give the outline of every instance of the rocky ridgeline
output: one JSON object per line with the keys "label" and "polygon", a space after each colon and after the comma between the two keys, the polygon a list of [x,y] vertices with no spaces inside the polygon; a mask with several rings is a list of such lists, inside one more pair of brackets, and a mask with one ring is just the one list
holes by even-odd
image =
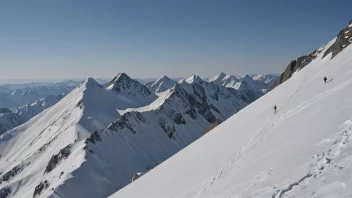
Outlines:
{"label": "rocky ridgeline", "polygon": [[352,42],[352,19],[349,24],[349,26],[342,30],[341,30],[337,36],[336,40],[325,52],[323,57],[327,56],[328,54],[332,53],[332,59]]}
{"label": "rocky ridgeline", "polygon": [[[300,70],[306,66],[320,54],[324,49],[324,47],[321,47],[310,54],[308,55],[302,56],[300,57],[296,60],[291,61],[284,71],[280,76],[278,80],[272,85],[272,89],[278,86],[287,80],[291,77],[293,73]],[[348,27],[345,28],[339,32],[335,41],[325,52],[323,56],[323,58],[329,54],[332,53],[332,59],[352,42],[352,20],[351,20]]]}

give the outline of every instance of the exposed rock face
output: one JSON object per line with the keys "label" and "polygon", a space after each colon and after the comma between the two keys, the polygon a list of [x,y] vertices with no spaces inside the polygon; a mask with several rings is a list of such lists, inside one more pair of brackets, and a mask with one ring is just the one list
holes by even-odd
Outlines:
{"label": "exposed rock face", "polygon": [[280,76],[278,80],[272,85],[272,88],[274,88],[281,84],[290,78],[291,78],[292,74],[297,71],[303,68],[316,58],[317,50],[312,53],[308,55],[302,56],[300,57],[296,60],[291,61],[284,71]]}
{"label": "exposed rock face", "polygon": [[24,170],[24,168],[28,166],[31,163],[29,162],[27,163],[21,164],[17,166],[16,166],[9,171],[5,173],[1,178],[0,176],[0,184],[4,182],[6,182],[10,180],[14,177],[19,173]]}
{"label": "exposed rock face", "polygon": [[323,58],[324,57],[331,53],[332,53],[332,59],[352,42],[352,20],[351,20],[348,27],[347,27],[339,32],[336,39],[335,43],[330,46],[324,54]]}
{"label": "exposed rock face", "polygon": [[41,192],[49,187],[49,184],[47,180],[44,180],[46,181],[40,183],[40,184],[35,187],[35,191],[34,192],[33,197],[36,197],[41,194]]}
{"label": "exposed rock face", "polygon": [[[278,86],[290,78],[291,78],[292,74],[297,71],[303,68],[307,65],[313,60],[325,49],[324,46],[305,56],[300,57],[296,60],[291,61],[279,78],[272,86],[272,89]],[[334,43],[326,50],[323,56],[323,58],[329,54],[332,53],[332,59],[352,42],[352,22],[351,20],[349,26],[339,32]]]}
{"label": "exposed rock face", "polygon": [[108,90],[113,90],[117,92],[117,93],[121,93],[122,91],[126,91],[128,95],[134,95],[137,93],[143,96],[148,96],[152,95],[152,94],[148,88],[137,81],[133,79],[132,79],[124,73],[120,73],[110,82],[109,83],[107,87]]}
{"label": "exposed rock face", "polygon": [[90,137],[85,140],[85,142],[87,145],[89,141],[90,142],[93,144],[97,143],[95,142],[100,142],[101,140],[101,136],[100,136],[98,131],[95,131]]}
{"label": "exposed rock face", "polygon": [[10,187],[5,187],[1,189],[0,190],[0,198],[6,198],[10,195],[12,191]]}
{"label": "exposed rock face", "polygon": [[50,172],[59,164],[62,159],[67,158],[70,154],[70,149],[71,145],[69,145],[64,148],[60,150],[60,152],[56,155],[52,156],[52,157],[49,162],[46,168],[45,173],[49,173]]}

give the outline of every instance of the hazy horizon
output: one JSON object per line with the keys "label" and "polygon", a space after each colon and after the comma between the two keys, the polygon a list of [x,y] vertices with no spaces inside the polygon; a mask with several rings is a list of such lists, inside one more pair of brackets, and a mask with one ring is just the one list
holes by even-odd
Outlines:
{"label": "hazy horizon", "polygon": [[[97,77],[91,76],[83,78],[66,78],[48,79],[50,78],[44,79],[39,78],[35,79],[0,79],[0,85],[9,84],[18,84],[39,83],[54,83],[72,80],[73,81],[82,81],[90,77],[95,79],[96,80],[109,80],[113,79],[116,75],[109,77]],[[238,74],[231,74],[225,73],[228,75],[239,76],[248,75],[265,74],[276,75],[280,75],[280,73],[258,73]],[[143,78],[139,78],[131,76],[130,75],[131,78],[136,79],[142,81],[153,81],[161,77],[161,76]],[[167,76],[170,78],[175,80],[184,79],[188,78],[189,77],[194,74],[188,74],[190,75],[177,77]],[[224,72],[220,72],[210,76],[204,76],[198,75],[203,79],[207,79],[215,76]]]}

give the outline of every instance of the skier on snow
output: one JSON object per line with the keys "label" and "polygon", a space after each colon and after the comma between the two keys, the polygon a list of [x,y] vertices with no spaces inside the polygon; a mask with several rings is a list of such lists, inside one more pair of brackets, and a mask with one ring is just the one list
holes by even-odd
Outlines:
{"label": "skier on snow", "polygon": [[277,106],[275,104],[274,108],[274,112],[276,115],[277,110]]}
{"label": "skier on snow", "polygon": [[324,80],[325,84],[327,81],[327,77],[325,76],[323,80]]}

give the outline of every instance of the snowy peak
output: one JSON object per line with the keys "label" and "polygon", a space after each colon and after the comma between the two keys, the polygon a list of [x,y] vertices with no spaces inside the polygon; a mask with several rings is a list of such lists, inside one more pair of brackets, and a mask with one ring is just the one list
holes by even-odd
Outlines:
{"label": "snowy peak", "polygon": [[208,80],[210,82],[215,82],[213,83],[217,82],[221,82],[227,75],[226,74],[221,72],[222,73],[220,73],[213,77]]}
{"label": "snowy peak", "polygon": [[252,76],[251,76],[253,80],[263,82],[270,85],[270,86],[278,79],[279,75],[277,74],[256,74]]}
{"label": "snowy peak", "polygon": [[242,75],[240,79],[248,84],[253,84],[254,82],[253,78],[252,78],[248,75],[247,74],[243,76]]}
{"label": "snowy peak", "polygon": [[112,79],[109,84],[115,84],[119,81],[129,81],[133,80],[126,74],[124,73],[120,73]]}
{"label": "snowy peak", "polygon": [[203,83],[204,81],[197,75],[194,74],[192,75],[188,78],[184,81],[189,84],[196,83]]}
{"label": "snowy peak", "polygon": [[221,73],[209,79],[208,82],[211,82],[216,84],[222,86],[230,88],[234,88],[235,84],[240,81],[240,80],[235,77],[231,75],[227,75],[223,73]]}
{"label": "snowy peak", "polygon": [[[352,169],[352,127],[351,110],[345,107],[351,106],[351,93],[352,80],[351,63],[352,47],[351,44],[331,60],[329,56],[323,59],[321,54],[287,81],[227,120],[212,131],[172,157],[135,182],[111,196],[111,198],[126,197],[231,197],[269,197],[276,198],[299,197],[350,197],[352,190],[346,186],[351,185],[350,173]],[[324,83],[323,78],[325,74],[331,81]],[[278,107],[275,113],[274,105]],[[299,68],[292,67],[287,70]]]}
{"label": "snowy peak", "polygon": [[159,80],[166,81],[170,81],[171,80],[168,76],[164,75],[160,78],[159,79]]}
{"label": "snowy peak", "polygon": [[149,88],[149,90],[155,93],[160,93],[165,91],[173,87],[177,82],[171,79],[165,75],[154,81],[150,82],[145,85]]}
{"label": "snowy peak", "polygon": [[86,89],[90,89],[100,87],[100,88],[102,87],[95,79],[91,78],[87,78],[87,79],[83,81],[81,85],[78,87],[85,87]]}
{"label": "snowy peak", "polygon": [[131,96],[137,94],[145,97],[153,95],[146,86],[143,85],[137,81],[129,77],[127,74],[123,73],[119,73],[111,82],[109,82],[106,89],[112,91],[114,91],[118,93],[125,93]]}

